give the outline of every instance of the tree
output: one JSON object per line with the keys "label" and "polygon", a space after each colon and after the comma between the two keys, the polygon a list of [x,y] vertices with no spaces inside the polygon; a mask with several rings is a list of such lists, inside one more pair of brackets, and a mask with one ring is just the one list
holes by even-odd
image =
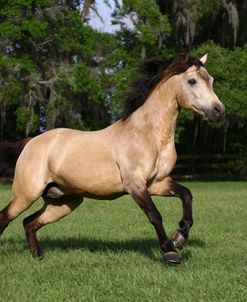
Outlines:
{"label": "tree", "polygon": [[[168,16],[161,13],[155,0],[128,0],[124,1],[122,6],[118,0],[115,0],[115,8],[112,15],[112,23],[119,26],[119,30],[114,33],[115,44],[109,54],[104,57],[101,67],[102,82],[108,94],[110,101],[109,103],[113,119],[117,118],[121,109],[124,96],[137,72],[138,67],[141,61],[157,57],[169,57],[170,53],[165,46],[167,38],[170,33],[170,26],[168,20]],[[131,23],[126,23],[127,17]]]}
{"label": "tree", "polygon": [[201,119],[188,113],[182,112],[178,125],[179,132],[177,137],[179,142],[178,146],[181,152],[191,153],[202,152],[209,153],[234,152],[246,154],[246,141],[247,133],[245,125],[247,121],[246,102],[246,76],[243,68],[246,64],[246,43],[247,35],[245,18],[247,11],[247,4],[246,0],[235,0],[231,1],[223,0],[212,1],[192,0],[184,1],[178,0],[172,1],[159,0],[158,3],[162,13],[168,14],[172,30],[170,37],[170,43],[175,42],[176,51],[191,51],[196,56],[200,56],[209,51],[209,59],[206,67],[216,79],[215,85],[215,89],[218,95],[227,106],[227,116],[224,123],[219,126],[209,124]]}
{"label": "tree", "polygon": [[247,66],[247,44],[243,47],[237,47],[231,50],[218,46],[211,42],[203,44],[193,52],[196,55],[207,51],[209,55],[209,59],[207,64],[207,68],[211,74],[213,74],[216,83],[214,84],[216,93],[226,106],[226,117],[221,129],[218,141],[216,144],[218,147],[217,152],[225,152],[246,154],[247,150],[246,146],[247,140],[247,130],[244,126],[247,122],[247,109],[246,105],[247,101],[247,85],[246,87],[247,76],[243,66]]}
{"label": "tree", "polygon": [[[18,133],[25,136],[38,133],[40,111],[45,110],[48,129],[60,126],[83,128],[91,127],[92,123],[87,124],[87,107],[89,103],[99,115],[103,125],[107,115],[107,110],[104,106],[103,94],[97,79],[98,75],[94,71],[97,66],[97,53],[108,39],[102,34],[97,33],[90,27],[83,23],[78,10],[68,1],[39,0],[35,1],[14,0],[10,2],[0,1],[0,28],[1,42],[0,46],[1,56],[0,60],[1,72],[0,76],[1,80],[0,96],[1,112],[1,138],[9,133]],[[100,126],[94,124],[94,128]]]}
{"label": "tree", "polygon": [[230,1],[226,0],[210,0],[206,1],[200,0],[190,0],[186,1],[178,0],[159,0],[158,2],[161,12],[169,15],[169,19],[172,29],[172,33],[171,37],[179,49],[183,48],[189,50],[193,49],[196,46],[208,40],[212,40],[216,43],[222,46],[227,47],[243,46],[246,41],[247,36],[246,31],[245,21],[247,10],[247,0],[234,0]]}
{"label": "tree", "polygon": [[[112,22],[120,27],[115,33],[99,33],[89,26],[90,11],[94,11],[101,20],[102,14],[97,5],[99,0],[65,0],[61,1],[49,0],[14,0],[8,3],[0,0],[0,104],[1,108],[0,121],[0,139],[39,133],[40,116],[44,114],[48,129],[63,126],[84,129],[97,129],[105,126],[118,117],[124,97],[137,73],[138,67],[143,60],[156,59],[169,59],[178,53],[188,51],[199,58],[206,52],[210,53],[206,67],[215,78],[215,90],[227,107],[227,116],[225,122],[219,126],[210,124],[191,113],[182,110],[178,123],[177,142],[179,151],[189,153],[203,152],[207,153],[226,152],[236,152],[244,154],[246,150],[246,121],[247,117],[246,106],[246,75],[243,68],[246,64],[246,0],[219,0],[215,1],[189,0],[114,0],[115,6],[112,16]],[[110,6],[109,0],[103,1]]]}

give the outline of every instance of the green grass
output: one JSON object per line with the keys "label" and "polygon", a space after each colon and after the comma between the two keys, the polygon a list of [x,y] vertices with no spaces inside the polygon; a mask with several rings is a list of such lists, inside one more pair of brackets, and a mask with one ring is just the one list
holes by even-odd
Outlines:
{"label": "green grass", "polygon": [[[2,236],[0,242],[0,301],[36,302],[77,301],[139,302],[152,301],[186,301],[190,302],[247,301],[247,186],[245,182],[196,182],[185,184],[191,189],[194,196],[194,224],[188,246],[182,251],[183,261],[179,266],[168,266],[163,262],[154,230],[142,212],[130,198],[126,197],[113,201],[102,201],[86,200],[74,213],[58,222],[43,228],[38,235],[45,254],[43,261],[32,258],[27,248],[22,225],[22,219],[42,206],[39,200],[34,206],[9,225]],[[168,198],[155,198],[155,202],[163,217],[166,230],[171,235],[177,227],[181,214],[181,204],[178,199]],[[0,185],[0,206],[1,208],[10,200],[10,185]]]}

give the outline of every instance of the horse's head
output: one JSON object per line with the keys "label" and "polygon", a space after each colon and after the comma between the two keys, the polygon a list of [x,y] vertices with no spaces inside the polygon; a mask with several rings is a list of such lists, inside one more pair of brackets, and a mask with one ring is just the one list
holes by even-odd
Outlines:
{"label": "horse's head", "polygon": [[200,59],[201,65],[196,64],[191,66],[184,72],[178,75],[179,79],[179,83],[181,84],[177,98],[179,106],[193,111],[198,113],[203,116],[207,117],[209,121],[215,121],[221,119],[224,114],[225,110],[225,106],[223,104],[218,98],[213,89],[213,77],[209,75],[208,71],[204,68],[207,58],[207,54]]}

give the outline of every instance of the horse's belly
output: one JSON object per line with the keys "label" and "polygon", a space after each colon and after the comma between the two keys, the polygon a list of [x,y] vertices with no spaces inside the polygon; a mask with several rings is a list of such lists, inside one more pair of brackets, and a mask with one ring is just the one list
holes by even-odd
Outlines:
{"label": "horse's belly", "polygon": [[64,160],[62,164],[53,175],[52,179],[53,178],[55,182],[72,191],[76,193],[81,193],[87,196],[101,197],[114,195],[115,194],[119,194],[123,192],[123,187],[118,167],[114,162],[109,156],[102,158],[93,158],[89,154],[87,157],[83,157],[84,159],[79,158],[68,161]]}

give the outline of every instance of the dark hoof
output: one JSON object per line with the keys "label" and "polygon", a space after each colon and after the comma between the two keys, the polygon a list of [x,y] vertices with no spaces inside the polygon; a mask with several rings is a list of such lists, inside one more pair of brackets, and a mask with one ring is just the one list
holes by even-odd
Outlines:
{"label": "dark hoof", "polygon": [[179,231],[178,229],[172,237],[173,245],[177,248],[181,250],[185,244],[186,244],[187,240],[182,234],[180,230]]}
{"label": "dark hoof", "polygon": [[37,251],[38,250],[34,250],[30,252],[32,253],[31,254],[33,258],[38,260],[42,260],[44,257],[43,253],[39,250]]}
{"label": "dark hoof", "polygon": [[163,256],[165,260],[168,264],[180,264],[181,262],[181,258],[176,252],[172,251],[168,252],[167,252],[163,254]]}

